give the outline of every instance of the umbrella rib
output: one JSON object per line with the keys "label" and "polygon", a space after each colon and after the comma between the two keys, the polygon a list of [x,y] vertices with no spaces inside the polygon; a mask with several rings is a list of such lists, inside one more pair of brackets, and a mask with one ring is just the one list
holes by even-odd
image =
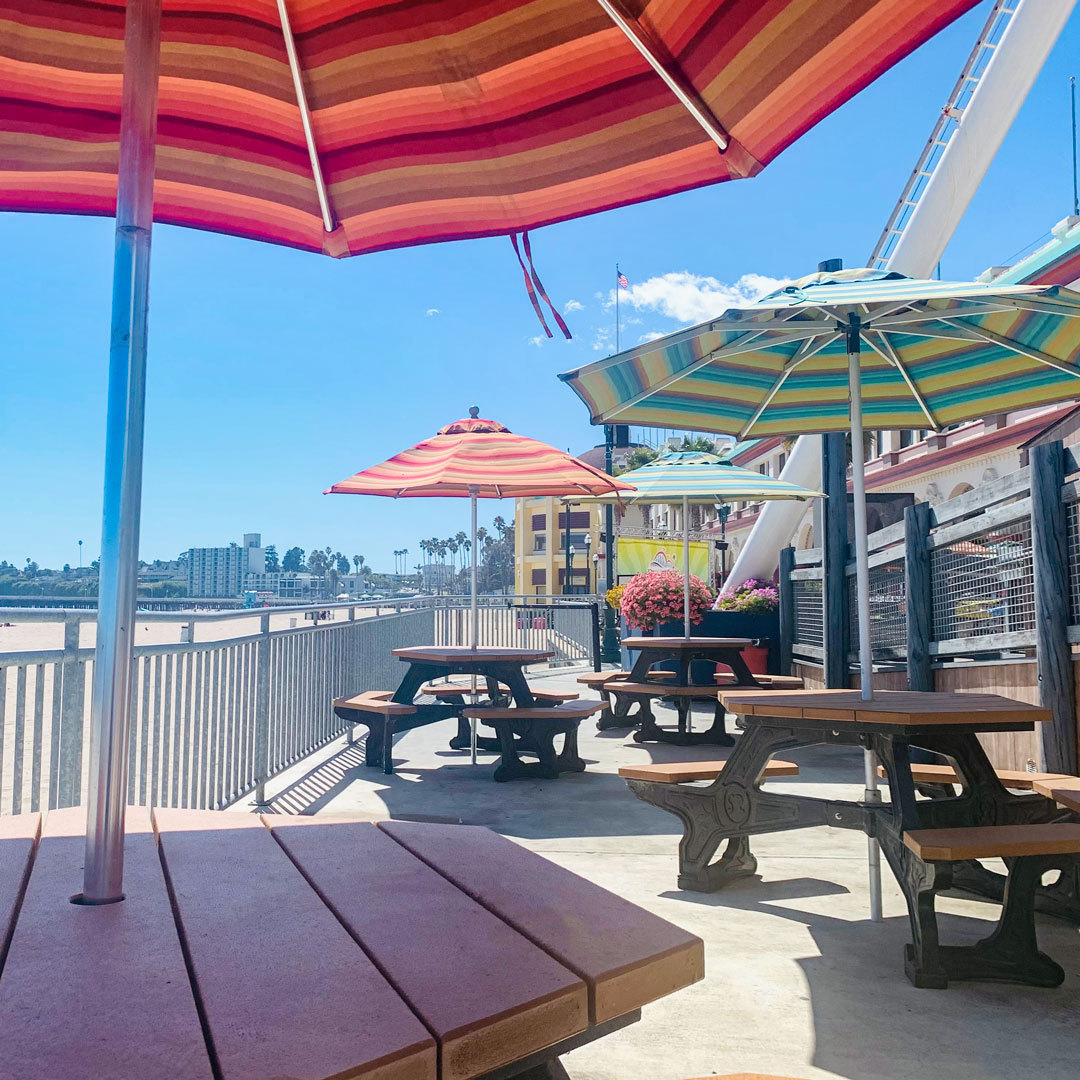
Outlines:
{"label": "umbrella rib", "polygon": [[881,345],[875,343],[867,333],[862,333],[861,337],[871,348],[894,366],[901,375],[919,406],[929,422],[932,429],[936,432],[941,430],[940,424],[935,418],[933,413],[895,349],[885,336],[877,333]]}
{"label": "umbrella rib", "polygon": [[982,316],[1015,310],[1015,305],[1011,303],[997,303],[993,304],[982,304],[950,313],[948,310],[934,309],[924,307],[916,308],[905,314],[878,317],[873,319],[874,327],[880,329],[889,329],[931,321],[939,321],[951,318]]}
{"label": "umbrella rib", "polygon": [[330,202],[315,141],[309,106],[294,38],[285,0],[276,0],[289,65],[311,166],[312,174],[325,231],[333,232],[337,226]]}
{"label": "umbrella rib", "polygon": [[749,420],[740,431],[738,436],[740,440],[746,438],[749,432],[782,387],[790,374],[806,360],[841,337],[839,331],[826,335],[819,335],[820,340],[811,339],[803,343],[794,355],[785,365],[779,376]]}
{"label": "umbrella rib", "polygon": [[971,327],[963,323],[959,324],[953,320],[942,320],[951,326],[958,326],[969,331],[978,339],[1006,348],[1070,375],[1080,378],[1080,368],[1040,350],[1023,344],[1015,340],[978,327]]}
{"label": "umbrella rib", "polygon": [[627,17],[609,0],[596,0],[612,21],[644,58],[688,112],[721,151],[727,150],[730,137],[686,78],[679,72],[670,70],[657,53],[656,46],[637,21]]}
{"label": "umbrella rib", "polygon": [[820,329],[801,329],[787,334],[782,333],[772,338],[764,346],[758,341],[764,334],[773,332],[764,330],[749,332],[734,342],[716,349],[636,395],[594,418],[594,422],[606,422],[611,418],[631,408],[643,400],[653,396],[670,386],[716,360],[753,351],[759,348],[802,338],[812,338],[820,335]]}

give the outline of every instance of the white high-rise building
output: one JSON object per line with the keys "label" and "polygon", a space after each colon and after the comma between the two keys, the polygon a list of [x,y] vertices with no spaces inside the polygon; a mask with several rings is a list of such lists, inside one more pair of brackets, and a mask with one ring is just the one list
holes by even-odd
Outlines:
{"label": "white high-rise building", "polygon": [[232,543],[228,547],[216,548],[193,548],[188,551],[188,587],[190,596],[212,598],[240,597],[248,573],[261,574],[265,572],[265,551],[261,545],[261,534],[244,534],[242,546]]}

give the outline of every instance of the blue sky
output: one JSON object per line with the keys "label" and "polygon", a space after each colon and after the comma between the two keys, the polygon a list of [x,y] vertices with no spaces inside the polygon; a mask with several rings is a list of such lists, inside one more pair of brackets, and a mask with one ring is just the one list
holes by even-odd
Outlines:
{"label": "blue sky", "polygon": [[[460,500],[393,500],[321,495],[324,487],[417,441],[475,405],[515,430],[577,453],[600,440],[583,407],[554,374],[609,353],[613,318],[601,300],[611,290],[616,259],[637,289],[622,344],[699,319],[703,289],[717,292],[745,275],[798,276],[826,257],[842,256],[848,266],[863,265],[989,9],[983,3],[826,120],[753,180],[730,183],[535,231],[533,257],[554,303],[567,311],[574,341],[542,340],[508,239],[502,238],[443,244],[340,261],[206,233],[158,226],[154,239],[142,557],[169,558],[190,546],[222,545],[254,530],[282,550],[294,544],[360,553],[377,569],[391,569],[393,549],[408,547],[419,562],[417,540],[467,529],[468,506]],[[89,562],[99,547],[112,235],[111,219],[0,214],[0,298],[0,559],[76,564],[80,538]],[[943,259],[942,277],[968,278],[1026,247],[1072,210],[1068,84],[1080,48],[1080,15],[1072,16]],[[514,513],[509,501],[489,503],[487,516]]]}

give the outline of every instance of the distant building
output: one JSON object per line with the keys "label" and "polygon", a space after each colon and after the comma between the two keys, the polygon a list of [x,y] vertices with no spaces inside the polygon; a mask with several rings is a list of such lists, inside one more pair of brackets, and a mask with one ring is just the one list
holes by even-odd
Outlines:
{"label": "distant building", "polygon": [[325,578],[314,576],[306,572],[278,572],[247,573],[244,580],[244,592],[269,593],[277,598],[301,601],[323,597]]}
{"label": "distant building", "polygon": [[421,571],[424,589],[435,589],[445,587],[453,581],[454,569],[450,564],[440,563],[427,563],[422,566]]}
{"label": "distant building", "polygon": [[247,575],[263,575],[265,571],[265,550],[261,547],[261,534],[244,534],[242,546],[232,543],[228,547],[214,548],[191,548],[187,553],[187,571],[189,596],[215,598],[239,597],[245,586]]}

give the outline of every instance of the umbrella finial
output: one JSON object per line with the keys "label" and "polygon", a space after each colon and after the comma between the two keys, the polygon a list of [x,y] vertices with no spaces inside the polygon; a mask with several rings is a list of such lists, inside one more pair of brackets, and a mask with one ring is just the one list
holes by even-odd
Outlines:
{"label": "umbrella finial", "polygon": [[469,417],[476,419],[479,415],[479,407],[474,405],[469,407]]}
{"label": "umbrella finial", "polygon": [[838,258],[832,258],[818,263],[818,271],[822,273],[834,273],[843,269],[843,260]]}

